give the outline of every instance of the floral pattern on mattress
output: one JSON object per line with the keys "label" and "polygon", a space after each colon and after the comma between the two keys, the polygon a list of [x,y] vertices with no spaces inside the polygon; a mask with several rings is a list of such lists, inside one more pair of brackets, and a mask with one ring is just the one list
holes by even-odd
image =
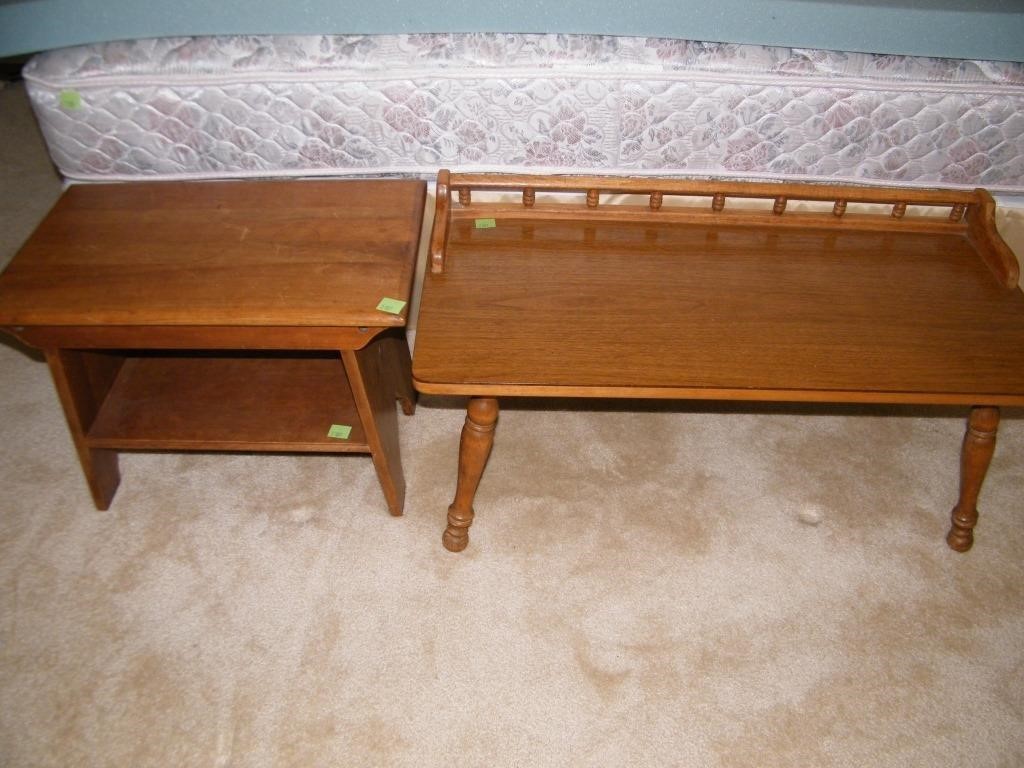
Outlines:
{"label": "floral pattern on mattress", "polygon": [[689,175],[987,187],[1004,191],[1024,191],[1024,68],[1023,64],[874,55],[659,39],[577,35],[434,34],[372,36],[164,38],[83,46],[38,54],[24,70],[30,95],[54,160],[63,174],[76,179],[407,173],[433,174],[438,168]]}

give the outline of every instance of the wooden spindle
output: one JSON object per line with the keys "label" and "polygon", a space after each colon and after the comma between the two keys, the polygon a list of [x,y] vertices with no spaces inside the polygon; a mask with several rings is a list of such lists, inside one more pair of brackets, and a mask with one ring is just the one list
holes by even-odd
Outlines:
{"label": "wooden spindle", "polygon": [[966,209],[966,205],[962,203],[958,203],[953,205],[948,219],[953,222],[959,222],[964,216]]}
{"label": "wooden spindle", "polygon": [[588,208],[597,208],[599,201],[599,191],[596,189],[588,189],[587,192],[586,203]]}
{"label": "wooden spindle", "polygon": [[845,214],[847,207],[847,201],[843,199],[840,199],[835,202],[833,209],[833,215],[837,217],[841,217]]}
{"label": "wooden spindle", "polygon": [[715,212],[720,212],[724,209],[725,203],[725,195],[722,193],[715,193],[713,197],[712,204],[712,210]]}
{"label": "wooden spindle", "polygon": [[786,209],[787,203],[787,198],[784,196],[780,196],[775,198],[773,209],[773,215],[782,215]]}
{"label": "wooden spindle", "polygon": [[471,190],[467,187],[460,187],[458,191],[459,203],[463,206],[469,206],[471,203]]}
{"label": "wooden spindle", "polygon": [[891,214],[892,218],[900,219],[905,215],[907,207],[907,202],[898,202],[894,204]]}
{"label": "wooden spindle", "polygon": [[663,202],[663,193],[658,191],[652,191],[650,197],[650,206],[651,210],[659,211],[662,206]]}
{"label": "wooden spindle", "polygon": [[535,202],[535,189],[531,187],[527,187],[523,189],[523,196],[522,198],[524,207],[530,208],[534,206]]}

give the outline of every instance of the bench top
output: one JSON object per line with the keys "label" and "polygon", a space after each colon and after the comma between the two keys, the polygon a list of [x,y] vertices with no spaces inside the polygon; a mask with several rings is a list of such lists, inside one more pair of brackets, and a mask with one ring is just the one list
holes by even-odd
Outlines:
{"label": "bench top", "polygon": [[[433,236],[442,251],[425,283],[417,331],[413,376],[420,391],[445,394],[623,396],[805,401],[1023,404],[1024,400],[1024,295],[1016,285],[1016,266],[985,250],[998,241],[982,196],[962,209],[963,221],[859,223],[810,216],[802,226],[780,226],[780,219],[802,214],[762,211],[725,218],[722,209],[702,219],[690,212],[635,211],[623,216],[612,204],[575,209],[579,217],[537,204],[536,209],[471,202],[445,212],[447,231]],[[791,197],[800,195],[800,185],[787,185]]]}
{"label": "bench top", "polygon": [[408,308],[394,315],[375,309],[382,298],[409,300],[421,227],[425,184],[419,181],[304,181],[154,182],[71,186],[0,277],[0,326],[404,326]]}

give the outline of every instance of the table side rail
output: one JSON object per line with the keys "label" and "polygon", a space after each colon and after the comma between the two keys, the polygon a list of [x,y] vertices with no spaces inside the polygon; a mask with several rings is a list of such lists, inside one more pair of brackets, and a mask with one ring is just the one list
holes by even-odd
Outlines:
{"label": "table side rail", "polygon": [[795,403],[890,405],[963,405],[1024,406],[1024,393],[914,392],[881,391],[718,388],[650,386],[622,386],[521,384],[509,383],[433,382],[414,377],[414,386],[422,394],[479,397],[551,397],[625,399],[702,400]]}
{"label": "table side rail", "polygon": [[[643,223],[695,223],[742,226],[920,232],[965,234],[1002,286],[1015,288],[1019,279],[1019,265],[1013,253],[996,231],[994,219],[995,203],[984,188],[972,191],[931,189],[859,187],[850,185],[821,185],[802,183],[767,183],[594,176],[550,176],[475,174],[454,174],[441,169],[437,182],[437,201],[430,243],[431,273],[442,274],[453,219],[481,218],[632,221]],[[519,193],[521,203],[473,201],[473,191]],[[770,209],[726,209],[729,198],[770,200]],[[537,203],[536,192],[585,195],[583,201]],[[646,195],[647,205],[602,203],[601,195]],[[711,198],[710,207],[664,205],[665,197]],[[791,202],[832,203],[831,212],[786,210]],[[948,207],[948,215],[906,216],[908,206]],[[847,213],[850,203],[888,206],[888,212]]]}

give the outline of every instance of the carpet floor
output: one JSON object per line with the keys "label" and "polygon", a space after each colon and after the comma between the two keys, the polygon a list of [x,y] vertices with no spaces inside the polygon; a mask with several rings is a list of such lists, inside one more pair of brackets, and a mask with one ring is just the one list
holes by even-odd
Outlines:
{"label": "carpet floor", "polygon": [[[523,401],[504,407],[490,464],[479,489],[470,549],[456,556],[441,548],[440,537],[454,485],[462,402],[424,397],[414,417],[399,416],[408,494],[404,518],[389,517],[369,457],[140,453],[122,455],[122,484],[109,512],[93,508],[45,364],[30,349],[0,342],[0,766],[710,766],[1021,766],[1024,755],[1024,413],[1007,409],[983,497],[974,551],[951,552],[943,541],[955,496],[964,413],[956,409],[805,408],[678,403]],[[8,260],[60,192],[19,86],[0,90],[0,255]]]}

